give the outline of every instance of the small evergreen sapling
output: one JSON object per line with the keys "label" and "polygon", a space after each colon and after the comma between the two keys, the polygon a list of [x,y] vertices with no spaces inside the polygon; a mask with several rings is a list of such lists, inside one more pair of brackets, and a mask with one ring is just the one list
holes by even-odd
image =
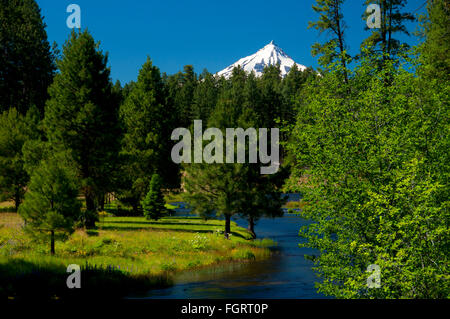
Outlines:
{"label": "small evergreen sapling", "polygon": [[142,202],[141,200],[142,209],[143,207],[144,216],[148,219],[158,220],[167,210],[165,207],[165,203],[163,195],[161,189],[161,179],[158,174],[153,174],[150,184],[150,188],[146,196]]}

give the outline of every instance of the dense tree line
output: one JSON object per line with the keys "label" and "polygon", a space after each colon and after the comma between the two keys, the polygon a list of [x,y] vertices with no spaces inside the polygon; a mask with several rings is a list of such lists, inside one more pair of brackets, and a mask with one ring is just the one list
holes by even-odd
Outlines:
{"label": "dense tree line", "polygon": [[[10,22],[0,27],[2,51],[0,88],[2,92],[1,138],[0,152],[1,198],[11,200],[31,225],[41,225],[56,203],[36,205],[36,199],[54,195],[49,190],[37,195],[38,183],[49,183],[53,180],[34,176],[44,168],[54,167],[57,156],[69,159],[59,163],[68,169],[55,169],[55,174],[60,173],[61,181],[55,176],[55,187],[72,187],[66,190],[72,195],[73,184],[78,186],[77,197],[85,202],[72,221],[88,228],[94,227],[99,211],[103,209],[106,194],[112,194],[126,205],[130,205],[136,214],[143,214],[146,210],[143,204],[153,184],[167,190],[180,188],[182,175],[186,176],[183,182],[192,186],[192,180],[188,183],[189,170],[194,168],[177,166],[171,159],[171,132],[178,127],[191,127],[194,120],[199,119],[223,129],[227,127],[277,127],[280,123],[293,124],[296,112],[292,106],[295,97],[301,93],[308,78],[315,75],[312,69],[302,73],[295,66],[284,80],[277,66],[268,67],[260,79],[236,70],[233,79],[218,78],[205,69],[199,76],[189,64],[181,71],[173,75],[161,74],[149,57],[141,68],[137,81],[124,84],[111,82],[107,53],[102,52],[99,45],[88,31],[73,31],[59,53],[56,49],[50,48],[39,8],[33,0],[19,0],[2,2],[0,14]],[[216,213],[229,219],[232,214],[247,216],[252,234],[256,220],[263,214],[280,215],[282,200],[277,197],[284,178],[260,178],[256,165],[242,165],[242,169],[236,170],[228,180],[221,180],[237,190],[233,195],[239,197],[231,212],[218,208]],[[72,185],[63,181],[68,176],[76,179]],[[159,182],[151,184],[151,178],[156,175],[160,176]],[[28,191],[27,205],[19,209]],[[44,227],[44,231],[53,233],[58,230]],[[195,175],[195,183],[202,180]],[[195,191],[187,194],[199,196]],[[45,208],[47,212],[37,213]],[[264,205],[268,201],[274,205]],[[229,226],[224,233],[229,234]],[[239,177],[235,182],[232,176]]]}
{"label": "dense tree line", "polygon": [[0,0],[0,19],[1,23],[0,32],[0,113],[13,107],[21,114],[25,114],[30,107],[36,107],[43,115],[45,103],[48,97],[47,88],[52,83],[55,70],[56,70],[55,57],[58,53],[49,44],[39,8],[35,0]]}

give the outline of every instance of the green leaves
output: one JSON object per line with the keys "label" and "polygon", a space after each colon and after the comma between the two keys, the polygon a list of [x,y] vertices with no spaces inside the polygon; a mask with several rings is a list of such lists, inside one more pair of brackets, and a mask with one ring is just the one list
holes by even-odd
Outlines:
{"label": "green leaves", "polygon": [[[440,107],[442,99],[422,99],[430,93],[430,87],[421,87],[422,80],[398,66],[402,61],[386,61],[382,68],[373,68],[372,57],[364,57],[349,75],[348,87],[343,84],[338,70],[333,70],[316,79],[308,90],[310,94],[306,101],[299,101],[299,112],[291,141],[288,146],[296,164],[289,185],[291,191],[301,192],[307,204],[301,214],[314,222],[301,230],[300,234],[305,240],[303,246],[319,249],[320,254],[315,260],[315,270],[323,280],[318,285],[320,292],[342,298],[442,298],[448,296],[448,286],[444,280],[448,271],[448,195],[448,180],[441,166],[447,155],[443,147],[448,139],[448,125]],[[371,263],[381,267],[381,288],[367,288],[367,269]],[[434,122],[433,129],[428,124],[432,117]],[[430,111],[423,114],[423,108]],[[435,140],[440,135],[441,141]]]}

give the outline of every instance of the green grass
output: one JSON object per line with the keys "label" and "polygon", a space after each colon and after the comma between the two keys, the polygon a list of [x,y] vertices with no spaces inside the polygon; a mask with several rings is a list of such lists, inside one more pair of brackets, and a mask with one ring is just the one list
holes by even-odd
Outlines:
{"label": "green grass", "polygon": [[[196,217],[165,217],[156,221],[152,220],[148,220],[143,217],[104,217],[101,222],[97,224],[99,228],[107,230],[125,230],[154,229],[190,232],[209,233],[224,232],[224,220],[206,220]],[[232,237],[234,236],[246,239],[251,239],[251,236],[246,229],[237,226],[236,222],[231,222]]]}
{"label": "green grass", "polygon": [[[247,240],[250,236],[246,230],[232,223],[232,235],[230,240],[226,240],[220,232],[224,230],[224,221],[214,220],[205,221],[199,218],[166,217],[156,222],[147,220],[143,217],[103,217],[96,230],[78,230],[64,242],[56,242],[56,256],[49,256],[49,243],[32,240],[21,228],[22,220],[17,214],[1,214],[0,219],[0,273],[0,288],[0,294],[18,296],[27,292],[27,281],[31,282],[35,281],[42,284],[49,280],[48,285],[55,285],[56,295],[63,297],[67,292],[59,280],[47,278],[67,278],[65,271],[68,264],[77,264],[84,267],[91,276],[85,284],[85,292],[89,291],[93,294],[105,293],[121,295],[131,291],[142,290],[170,285],[173,272],[227,262],[254,260],[266,258],[271,254],[267,247],[275,244],[269,239],[251,241]],[[18,274],[22,274],[18,283],[7,278],[16,278]],[[95,287],[106,287],[104,292]],[[32,274],[37,271],[41,276]]]}
{"label": "green grass", "polygon": [[303,209],[306,204],[304,201],[289,201],[291,202],[287,202],[283,207],[283,208],[298,209]]}
{"label": "green grass", "polygon": [[178,207],[170,204],[165,204],[165,207],[168,209],[175,209]]}
{"label": "green grass", "polygon": [[165,198],[166,203],[179,202],[184,202],[183,194],[180,192],[174,193],[176,192],[169,192],[164,195],[164,200]]}
{"label": "green grass", "polygon": [[15,207],[13,202],[9,201],[4,201],[6,202],[0,202],[0,213],[5,213],[15,212]]}

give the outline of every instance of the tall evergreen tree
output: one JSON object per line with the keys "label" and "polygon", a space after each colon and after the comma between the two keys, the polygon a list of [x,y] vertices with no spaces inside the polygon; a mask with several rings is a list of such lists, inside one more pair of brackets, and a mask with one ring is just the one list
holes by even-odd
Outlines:
{"label": "tall evergreen tree", "polygon": [[44,23],[38,6],[35,0],[0,0],[0,7],[0,49],[0,112],[13,107],[23,114],[33,105],[37,107],[42,115],[45,103],[48,97],[47,90],[53,79],[55,69],[54,56],[48,41]]}
{"label": "tall evergreen tree", "polygon": [[208,119],[217,102],[218,90],[215,77],[210,73],[206,70],[200,75],[198,83],[195,88],[193,97],[192,108],[192,119],[200,119],[206,122]]}
{"label": "tall evergreen tree", "polygon": [[[241,164],[226,164],[224,151],[220,156],[222,156],[223,163],[195,163],[182,165],[185,171],[183,175],[183,186],[186,192],[185,197],[187,202],[192,206],[194,211],[201,215],[206,216],[214,214],[225,217],[225,225],[224,234],[227,239],[231,231],[231,216],[238,214],[237,205],[239,197],[241,182],[239,178],[239,172],[243,165]],[[238,120],[241,114],[241,110],[244,100],[243,90],[245,83],[246,76],[245,71],[239,68],[235,68],[232,75],[229,88],[222,91],[217,104],[208,122],[208,126],[218,128],[224,132],[226,127],[237,127]]]}
{"label": "tall evergreen tree", "polygon": [[[402,52],[406,52],[407,44],[402,42],[395,37],[396,34],[404,34],[409,35],[405,23],[409,21],[414,21],[415,17],[410,13],[401,11],[406,6],[407,0],[378,0],[374,1],[370,0],[365,0],[365,6],[374,3],[379,5],[381,10],[381,24],[379,29],[369,29],[366,25],[366,30],[372,30],[371,35],[363,42],[362,46],[380,53],[383,58],[384,59],[393,57]],[[368,12],[363,14],[363,19],[366,20]]]}
{"label": "tall evergreen tree", "polygon": [[118,102],[112,91],[112,85],[110,79],[110,71],[107,65],[107,56],[99,50],[99,46],[88,31],[80,32],[73,31],[64,46],[62,59],[57,62],[59,71],[49,90],[50,99],[47,103],[44,124],[48,138],[54,150],[68,150],[76,163],[86,206],[85,226],[94,228],[97,217],[97,209],[100,204],[98,200],[107,189],[110,182],[110,175],[115,169],[119,143],[120,132],[118,124]]}
{"label": "tall evergreen tree", "polygon": [[258,82],[260,88],[261,96],[260,104],[257,106],[256,111],[260,118],[262,127],[269,128],[276,127],[276,120],[282,120],[283,109],[282,111],[282,103],[283,101],[281,93],[281,73],[278,65],[272,65],[264,68],[262,76]]}
{"label": "tall evergreen tree", "polygon": [[123,195],[137,210],[140,200],[147,194],[151,176],[156,173],[160,174],[164,187],[170,187],[177,184],[179,171],[171,159],[171,133],[174,125],[173,120],[174,112],[170,105],[166,104],[164,85],[158,68],[154,66],[149,57],[139,72],[138,80],[121,107],[121,116],[125,131],[122,153],[126,158],[124,179],[128,179]]}
{"label": "tall evergreen tree", "polygon": [[0,114],[0,199],[14,201],[16,212],[23,199],[29,179],[29,176],[25,168],[25,162],[22,149],[26,142],[38,138],[37,123],[39,116],[33,116],[32,111],[28,112],[27,116],[20,115],[14,107]]}
{"label": "tall evergreen tree", "polygon": [[253,121],[256,127],[264,127],[265,116],[263,115],[261,111],[264,108],[261,106],[262,102],[262,94],[259,82],[261,79],[256,77],[254,72],[251,72],[247,77],[245,84],[243,93],[244,97],[243,107],[248,110],[253,110],[253,117],[254,115]]}
{"label": "tall evergreen tree", "polygon": [[185,65],[183,71],[171,76],[166,80],[168,104],[172,105],[177,114],[175,127],[189,127],[192,123],[194,112],[193,108],[194,100],[194,94],[198,81],[192,65]]}
{"label": "tall evergreen tree", "polygon": [[313,10],[321,15],[320,16],[318,21],[309,23],[309,28],[314,28],[320,32],[328,32],[330,35],[330,39],[323,44],[318,43],[314,44],[312,52],[314,56],[321,55],[319,61],[322,66],[330,65],[337,61],[340,65],[340,73],[347,84],[348,82],[348,75],[347,66],[350,58],[346,51],[345,34],[346,25],[343,19],[342,7],[345,0],[317,0],[315,5],[313,5]]}
{"label": "tall evergreen tree", "polygon": [[[281,206],[284,200],[277,192],[280,182],[279,176],[263,176],[260,172],[260,165],[253,163],[227,163],[225,151],[221,154],[216,148],[213,155],[222,156],[223,163],[196,163],[184,165],[185,173],[183,177],[183,185],[186,191],[186,200],[199,215],[206,216],[217,214],[225,218],[225,236],[228,237],[231,231],[231,216],[240,215],[249,221],[249,232],[256,238],[254,226],[257,220],[263,215],[275,217],[282,215]],[[257,108],[252,102],[257,93],[254,76],[249,76],[251,83],[247,85],[248,78],[245,72],[239,68],[235,68],[231,78],[220,94],[217,105],[208,122],[209,127],[219,128],[225,137],[225,128],[255,128],[258,121],[256,114]],[[223,139],[222,149],[226,150],[226,138]],[[246,145],[245,155],[248,160],[249,150]],[[238,147],[235,143],[235,154]]]}

